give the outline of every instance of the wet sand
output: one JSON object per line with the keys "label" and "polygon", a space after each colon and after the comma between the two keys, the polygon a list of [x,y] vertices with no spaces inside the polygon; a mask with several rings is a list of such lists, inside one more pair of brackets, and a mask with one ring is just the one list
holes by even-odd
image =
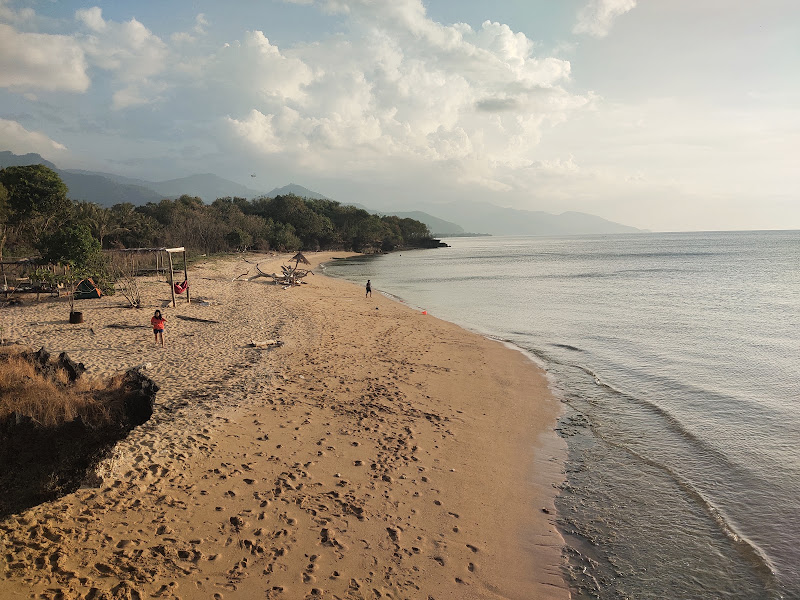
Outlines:
{"label": "wet sand", "polygon": [[[4,335],[38,349],[42,346],[86,363],[89,376],[106,376],[142,363],[161,388],[153,418],[119,443],[113,457],[101,465],[98,483],[0,522],[0,598],[212,598],[569,598],[561,573],[561,539],[554,525],[554,483],[561,480],[561,447],[552,430],[560,405],[548,391],[544,374],[520,353],[379,295],[365,300],[363,288],[317,274],[306,277],[307,284],[286,290],[262,280],[233,280],[238,274],[255,274],[254,265],[239,258],[196,265],[190,271],[192,304],[169,305],[169,286],[155,277],[142,280],[144,310],[125,309],[121,296],[75,302],[87,321],[69,326],[65,300],[2,309]],[[161,308],[167,322],[164,349],[155,346],[149,320],[155,308]],[[271,273],[289,256],[247,256]],[[308,254],[315,264],[343,253]],[[269,340],[281,340],[280,348],[261,344]],[[180,320],[180,315],[219,322]]]}

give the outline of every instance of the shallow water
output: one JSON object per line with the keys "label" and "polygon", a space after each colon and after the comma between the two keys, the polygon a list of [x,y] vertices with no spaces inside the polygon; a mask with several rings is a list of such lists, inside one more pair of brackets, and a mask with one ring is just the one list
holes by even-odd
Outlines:
{"label": "shallow water", "polygon": [[334,262],[326,272],[362,283],[371,278],[373,287],[437,316],[519,346],[541,358],[567,408],[558,430],[568,443],[567,479],[557,502],[569,560],[568,577],[578,597],[621,598],[800,598],[800,371],[800,232],[729,232],[549,238],[457,238],[446,240],[453,247]]}

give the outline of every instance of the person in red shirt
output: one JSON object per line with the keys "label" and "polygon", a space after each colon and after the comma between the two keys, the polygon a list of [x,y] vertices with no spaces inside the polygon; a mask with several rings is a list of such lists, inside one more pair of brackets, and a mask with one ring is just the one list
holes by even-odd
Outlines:
{"label": "person in red shirt", "polygon": [[155,310],[154,316],[151,319],[151,325],[152,325],[155,338],[155,342],[157,345],[160,341],[162,347],[164,347],[163,332],[166,324],[166,320],[162,316],[160,310]]}

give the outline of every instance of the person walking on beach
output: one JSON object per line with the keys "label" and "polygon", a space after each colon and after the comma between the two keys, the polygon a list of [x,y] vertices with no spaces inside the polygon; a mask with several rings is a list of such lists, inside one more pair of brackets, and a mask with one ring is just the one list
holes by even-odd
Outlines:
{"label": "person walking on beach", "polygon": [[156,344],[160,343],[163,349],[164,345],[163,334],[166,323],[166,320],[162,316],[160,310],[155,310],[154,316],[151,319],[151,326],[152,324]]}
{"label": "person walking on beach", "polygon": [[369,279],[366,284],[366,291],[365,298],[368,297],[372,297],[372,293],[371,282]]}

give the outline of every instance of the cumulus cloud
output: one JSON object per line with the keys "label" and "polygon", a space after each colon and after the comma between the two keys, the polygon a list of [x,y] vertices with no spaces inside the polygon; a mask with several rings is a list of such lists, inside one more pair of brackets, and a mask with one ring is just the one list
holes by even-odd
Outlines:
{"label": "cumulus cloud", "polygon": [[216,56],[220,70],[230,77],[238,94],[247,89],[258,90],[258,97],[251,97],[252,105],[224,119],[232,144],[238,139],[250,153],[296,152],[298,159],[331,174],[343,165],[385,165],[398,161],[447,162],[450,170],[498,189],[506,185],[491,179],[496,166],[519,164],[519,156],[537,144],[544,127],[562,120],[591,101],[591,97],[571,94],[564,87],[570,76],[570,62],[561,59],[534,56],[534,42],[505,25],[488,21],[476,29],[462,23],[444,25],[429,19],[420,0],[398,0],[387,4],[360,0],[324,0],[317,3],[326,10],[348,15],[349,33],[312,44],[283,49],[271,45],[261,32],[250,32],[242,43],[225,49]]}
{"label": "cumulus cloud", "polygon": [[85,91],[90,85],[84,53],[79,44],[73,39],[66,36],[35,33],[22,33],[5,24],[0,24],[0,86],[19,91],[35,90],[81,92]]}
{"label": "cumulus cloud", "polygon": [[112,72],[120,79],[125,81],[142,80],[162,72],[165,67],[164,60],[167,54],[167,45],[135,18],[123,23],[103,20],[100,10],[95,8],[88,11],[78,11],[78,17],[93,32],[83,38],[82,43],[86,53],[95,65]]}
{"label": "cumulus cloud", "polygon": [[140,22],[134,18],[126,22],[116,22],[104,19],[100,7],[93,7],[76,11],[76,19],[87,28],[88,32],[78,38],[80,44],[92,65],[110,73],[116,84],[112,106],[117,109],[148,103],[158,99],[158,93],[165,88],[164,82],[159,82],[156,77],[165,72],[169,53],[167,45]]}
{"label": "cumulus cloud", "polygon": [[55,151],[62,151],[67,150],[65,146],[51,139],[43,133],[28,130],[15,121],[0,118],[0,139],[2,139],[5,149],[19,154],[34,153],[50,155]]}
{"label": "cumulus cloud", "polygon": [[581,9],[578,15],[578,20],[573,29],[573,33],[580,34],[587,34],[597,38],[607,37],[614,22],[620,16],[633,9],[637,5],[637,0],[590,0],[588,4]]}
{"label": "cumulus cloud", "polygon": [[80,9],[76,11],[76,18],[87,26],[90,30],[97,32],[101,32],[105,30],[107,25],[102,16],[102,9],[99,7],[92,7],[87,9]]}
{"label": "cumulus cloud", "polygon": [[170,37],[171,41],[178,43],[192,43],[198,41],[198,36],[202,36],[208,33],[206,29],[209,23],[204,13],[200,13],[195,18],[195,24],[191,32],[175,32]]}
{"label": "cumulus cloud", "polygon": [[33,22],[36,16],[35,11],[29,7],[25,7],[15,11],[10,5],[9,0],[0,0],[0,20],[5,22],[19,24]]}
{"label": "cumulus cloud", "polygon": [[[507,190],[510,170],[530,163],[529,155],[547,127],[561,122],[593,101],[591,96],[568,92],[571,68],[568,60],[536,54],[534,41],[504,24],[488,21],[474,28],[464,23],[442,24],[430,19],[421,0],[378,2],[367,0],[293,0],[301,4],[315,4],[323,11],[343,15],[341,32],[312,42],[279,47],[262,30],[251,30],[234,39],[212,41],[206,16],[197,14],[192,27],[161,39],[137,19],[122,22],[106,19],[98,6],[75,11],[76,34],[61,41],[72,46],[83,61],[84,88],[88,87],[87,69],[110,81],[108,86],[98,85],[98,93],[106,93],[107,105],[116,110],[151,105],[164,126],[148,125],[154,136],[168,129],[190,141],[191,134],[222,147],[225,155],[245,158],[267,154],[271,161],[285,161],[322,176],[351,176],[395,169],[401,163],[409,174],[415,167],[495,190]],[[14,71],[0,72],[0,81]]]}
{"label": "cumulus cloud", "polygon": [[198,34],[198,35],[202,35],[206,33],[206,28],[208,27],[209,23],[204,13],[200,13],[196,16],[195,21],[194,32]]}

